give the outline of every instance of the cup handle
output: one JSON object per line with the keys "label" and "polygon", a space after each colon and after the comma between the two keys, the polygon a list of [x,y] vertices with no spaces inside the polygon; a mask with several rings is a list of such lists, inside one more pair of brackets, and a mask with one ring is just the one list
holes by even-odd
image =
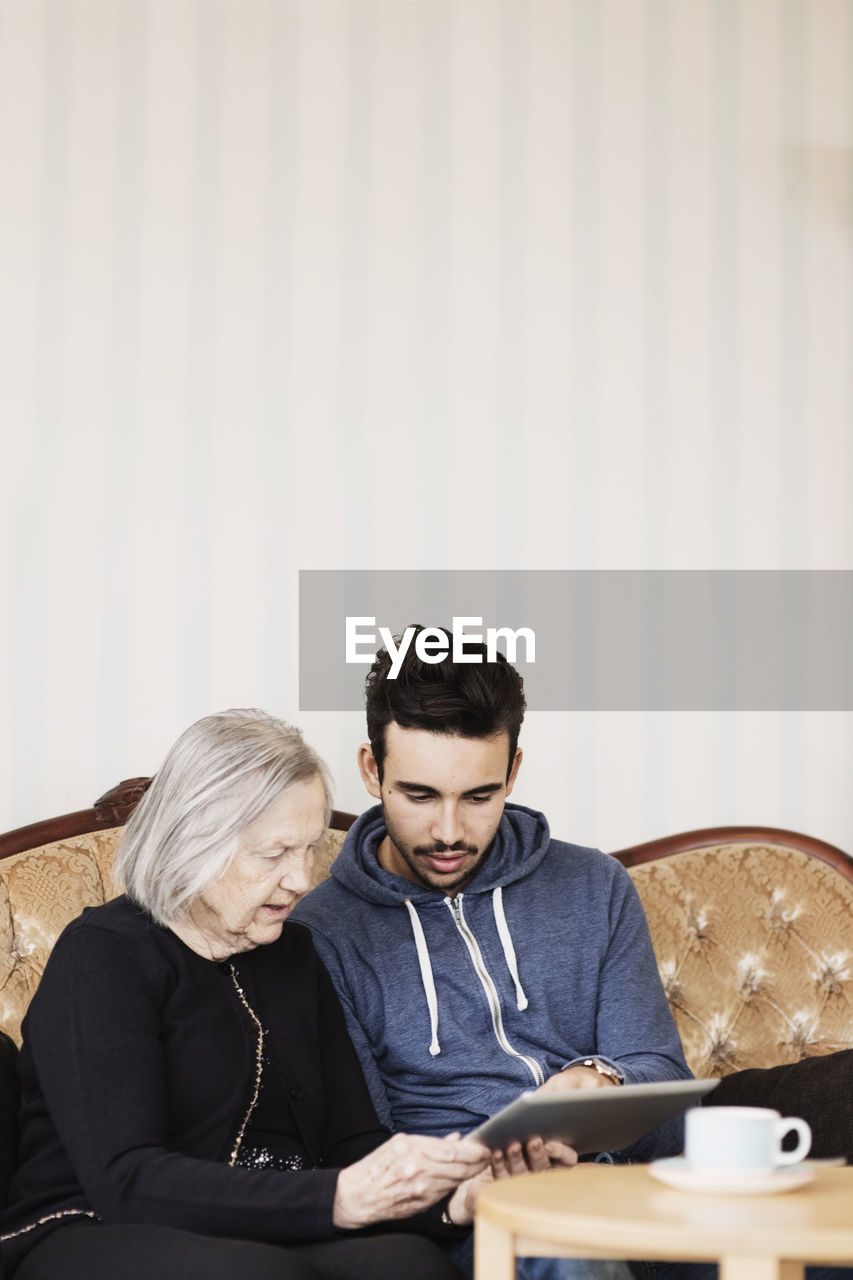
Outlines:
{"label": "cup handle", "polygon": [[[812,1136],[810,1127],[804,1119],[793,1117],[787,1117],[777,1122],[777,1138],[779,1146],[776,1157],[777,1166],[791,1165],[805,1158],[811,1148]],[[782,1150],[781,1145],[784,1138],[789,1132],[797,1132],[799,1141],[793,1150]]]}

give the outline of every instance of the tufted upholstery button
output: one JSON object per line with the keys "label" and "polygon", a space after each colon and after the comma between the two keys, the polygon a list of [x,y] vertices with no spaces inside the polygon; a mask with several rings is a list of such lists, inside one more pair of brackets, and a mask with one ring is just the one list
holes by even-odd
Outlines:
{"label": "tufted upholstery button", "polygon": [[841,994],[844,984],[850,981],[851,972],[848,953],[838,952],[830,955],[822,954],[815,958],[814,982],[818,989],[833,995]]}
{"label": "tufted upholstery button", "polygon": [[664,959],[658,959],[659,972],[665,994],[669,1003],[676,1002],[683,998],[683,991],[678,976],[677,962],[671,956]]}
{"label": "tufted upholstery button", "polygon": [[765,984],[767,973],[758,955],[750,952],[741,957],[738,963],[738,990],[745,1001],[753,998],[761,992]]}

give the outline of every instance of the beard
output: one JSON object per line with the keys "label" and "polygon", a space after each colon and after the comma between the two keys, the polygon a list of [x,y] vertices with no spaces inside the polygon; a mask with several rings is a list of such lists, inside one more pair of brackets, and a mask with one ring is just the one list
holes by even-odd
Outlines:
{"label": "beard", "polygon": [[[411,845],[401,835],[386,813],[385,818],[386,830],[395,854],[408,868],[412,880],[423,887],[447,893],[457,893],[470,882],[489,856],[494,844],[494,835],[484,849],[461,841],[448,845],[438,842],[420,845]],[[442,860],[448,863],[447,871],[434,864]]]}

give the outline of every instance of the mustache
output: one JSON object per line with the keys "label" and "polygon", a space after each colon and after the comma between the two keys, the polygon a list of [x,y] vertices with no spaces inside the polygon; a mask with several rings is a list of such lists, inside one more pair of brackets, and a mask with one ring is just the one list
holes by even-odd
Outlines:
{"label": "mustache", "polygon": [[418,855],[430,855],[463,853],[476,854],[478,851],[478,847],[459,841],[451,845],[446,844],[442,842],[436,842],[431,845],[425,846],[415,846],[414,853]]}

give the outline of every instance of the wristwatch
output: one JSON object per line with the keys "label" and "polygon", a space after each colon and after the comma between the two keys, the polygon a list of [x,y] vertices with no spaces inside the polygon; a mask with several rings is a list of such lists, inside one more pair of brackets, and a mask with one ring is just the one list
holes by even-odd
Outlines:
{"label": "wristwatch", "polygon": [[445,1199],[442,1206],[441,1218],[441,1222],[444,1226],[458,1229],[459,1224],[455,1223],[449,1213],[449,1203],[453,1193],[452,1191]]}
{"label": "wristwatch", "polygon": [[624,1085],[624,1076],[615,1068],[598,1057],[590,1057],[583,1060],[582,1065],[585,1067],[594,1069],[597,1073],[611,1080],[617,1085]]}

